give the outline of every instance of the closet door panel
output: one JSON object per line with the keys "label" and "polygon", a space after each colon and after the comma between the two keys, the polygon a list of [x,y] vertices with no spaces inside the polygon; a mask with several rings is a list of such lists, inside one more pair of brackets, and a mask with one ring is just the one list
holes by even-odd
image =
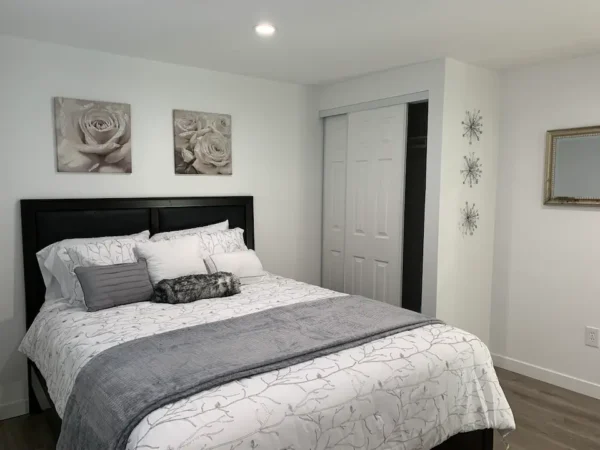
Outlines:
{"label": "closet door panel", "polygon": [[403,212],[406,141],[406,104],[354,113],[348,116],[347,201],[345,255],[345,291],[362,295],[400,306],[401,283],[402,219]]}
{"label": "closet door panel", "polygon": [[324,124],[324,198],[323,221],[323,241],[322,282],[324,287],[338,291],[344,291],[344,272],[345,254],[344,250],[346,211],[346,176],[347,170],[346,163],[348,126],[347,115],[327,117]]}

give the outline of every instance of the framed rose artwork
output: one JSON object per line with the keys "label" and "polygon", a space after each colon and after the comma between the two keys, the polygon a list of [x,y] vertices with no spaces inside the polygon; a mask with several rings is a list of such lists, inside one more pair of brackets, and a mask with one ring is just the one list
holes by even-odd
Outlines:
{"label": "framed rose artwork", "polygon": [[131,113],[129,104],[96,101],[56,97],[54,101],[56,147],[58,172],[109,173],[132,173],[131,146]]}
{"label": "framed rose artwork", "polygon": [[173,117],[175,174],[232,175],[232,122],[231,115],[179,110],[173,110]]}

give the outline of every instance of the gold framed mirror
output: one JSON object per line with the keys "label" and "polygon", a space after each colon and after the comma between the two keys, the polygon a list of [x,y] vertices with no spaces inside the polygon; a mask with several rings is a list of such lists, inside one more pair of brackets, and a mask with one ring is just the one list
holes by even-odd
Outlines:
{"label": "gold framed mirror", "polygon": [[547,131],[546,144],[546,172],[544,204],[559,205],[600,205],[600,126],[554,130]]}

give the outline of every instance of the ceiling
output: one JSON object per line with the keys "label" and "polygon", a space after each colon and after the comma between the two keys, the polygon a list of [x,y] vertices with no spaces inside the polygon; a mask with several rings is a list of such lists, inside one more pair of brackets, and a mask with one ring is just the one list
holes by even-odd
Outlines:
{"label": "ceiling", "polygon": [[[33,39],[221,71],[308,84],[316,84],[442,57],[449,57],[491,68],[503,68],[548,59],[600,52],[600,1],[596,0],[0,0],[0,32]],[[267,20],[279,29],[273,39],[260,38],[253,33],[254,24]]]}

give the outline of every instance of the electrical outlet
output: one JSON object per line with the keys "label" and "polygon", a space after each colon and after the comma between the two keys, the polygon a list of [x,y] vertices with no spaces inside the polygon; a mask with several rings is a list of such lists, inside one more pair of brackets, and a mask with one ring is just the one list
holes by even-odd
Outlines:
{"label": "electrical outlet", "polygon": [[600,335],[600,330],[597,328],[592,327],[588,326],[585,330],[585,345],[598,348],[600,345],[599,341]]}

